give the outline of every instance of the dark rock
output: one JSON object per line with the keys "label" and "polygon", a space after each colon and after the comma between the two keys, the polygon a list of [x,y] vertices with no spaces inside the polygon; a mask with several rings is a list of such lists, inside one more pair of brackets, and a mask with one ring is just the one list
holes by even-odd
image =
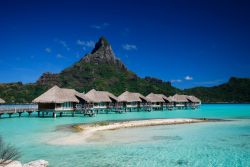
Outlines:
{"label": "dark rock", "polygon": [[91,53],[92,54],[87,54],[87,55],[83,57],[81,61],[87,63],[92,63],[97,65],[102,64],[106,64],[115,65],[119,68],[126,70],[127,70],[126,66],[116,57],[113,51],[111,46],[108,42],[104,37],[101,37],[97,43],[96,43],[95,47]]}
{"label": "dark rock", "polygon": [[55,84],[54,85],[58,84],[58,74],[55,74],[48,72],[45,73],[43,73],[41,77],[37,80],[37,83],[41,85],[48,85],[46,84],[51,83],[51,85]]}

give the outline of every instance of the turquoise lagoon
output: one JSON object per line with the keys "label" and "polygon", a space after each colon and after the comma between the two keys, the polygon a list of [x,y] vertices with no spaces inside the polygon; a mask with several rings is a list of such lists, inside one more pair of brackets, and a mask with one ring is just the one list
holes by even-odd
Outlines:
{"label": "turquoise lagoon", "polygon": [[[199,167],[208,166],[218,166],[225,167],[232,166],[243,167],[250,166],[250,104],[210,104],[208,105],[202,105],[200,109],[196,110],[161,111],[147,112],[135,112],[120,114],[99,114],[95,117],[85,117],[81,116],[75,117],[50,118],[24,117],[6,118],[0,119],[0,134],[5,141],[17,147],[22,154],[21,161],[26,162],[38,159],[44,159],[49,161],[51,167],[57,167],[94,166],[98,167],[119,166],[141,166],[145,167],[178,166],[195,166]],[[217,118],[231,120],[229,121],[188,124],[133,128],[129,128],[112,131],[107,131],[99,132],[93,140],[75,145],[50,144],[50,140],[55,140],[61,137],[68,136],[76,133],[67,128],[70,125],[80,123],[88,123],[100,121],[113,120],[153,119],[154,118]]]}

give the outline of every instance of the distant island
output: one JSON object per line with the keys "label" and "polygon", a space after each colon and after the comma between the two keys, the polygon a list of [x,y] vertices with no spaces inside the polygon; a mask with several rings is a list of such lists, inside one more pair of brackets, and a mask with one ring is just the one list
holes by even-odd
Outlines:
{"label": "distant island", "polygon": [[178,93],[196,96],[206,103],[250,103],[250,78],[240,78],[234,77],[230,78],[228,82],[217,86],[209,87],[198,87],[181,90],[171,85],[172,84],[153,77],[141,78],[127,68],[122,61],[115,56],[111,46],[105,37],[100,37],[93,50],[91,53],[86,55],[73,65],[63,70],[59,73],[55,74],[48,72],[44,73],[37,81],[36,83],[23,84],[22,82],[10,83],[0,83],[0,97],[4,99],[8,103],[31,103],[31,101],[53,85],[57,85],[62,87],[75,89],[80,92],[87,92],[93,88],[97,90],[106,90],[118,95],[127,90],[127,91],[138,92],[144,95],[151,93],[149,92],[161,93],[169,96]]}

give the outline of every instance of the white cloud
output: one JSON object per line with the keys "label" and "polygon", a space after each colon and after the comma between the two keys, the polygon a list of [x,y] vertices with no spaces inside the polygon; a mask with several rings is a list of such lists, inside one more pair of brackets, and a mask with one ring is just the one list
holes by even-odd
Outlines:
{"label": "white cloud", "polygon": [[169,82],[174,83],[179,83],[183,81],[180,79],[174,79],[176,80],[172,80]]}
{"label": "white cloud", "polygon": [[91,25],[90,27],[94,29],[101,30],[99,29],[103,29],[109,26],[110,24],[105,22],[105,23],[98,25]]}
{"label": "white cloud", "polygon": [[61,54],[57,54],[56,57],[59,58],[63,58],[63,55]]}
{"label": "white cloud", "polygon": [[89,41],[85,41],[77,40],[77,44],[83,47],[81,48],[84,50],[86,50],[88,48],[94,48],[95,44],[95,42],[91,40]]}
{"label": "white cloud", "polygon": [[184,79],[188,81],[193,80],[193,77],[192,77],[188,75],[188,77],[187,75]]}
{"label": "white cloud", "polygon": [[67,41],[64,41],[60,40],[59,43],[68,51],[71,49],[69,48],[67,43],[65,42]]}
{"label": "white cloud", "polygon": [[199,82],[195,82],[195,84],[200,85],[211,85],[218,84],[224,81],[225,80],[219,79],[217,80],[205,81]]}
{"label": "white cloud", "polygon": [[51,51],[51,48],[45,48],[45,52],[50,53],[51,53],[52,49]]}
{"label": "white cloud", "polygon": [[137,46],[132,44],[126,44],[122,45],[123,49],[128,51],[133,50],[137,50]]}
{"label": "white cloud", "polygon": [[62,40],[55,39],[55,42],[59,43],[59,44],[63,46],[61,47],[64,47],[68,52],[70,49],[70,48],[67,43],[66,41]]}

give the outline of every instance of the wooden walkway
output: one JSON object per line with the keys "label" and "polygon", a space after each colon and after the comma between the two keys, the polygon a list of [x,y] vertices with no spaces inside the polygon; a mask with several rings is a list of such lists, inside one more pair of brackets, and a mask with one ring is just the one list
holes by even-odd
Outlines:
{"label": "wooden walkway", "polygon": [[55,118],[58,116],[61,117],[64,115],[70,115],[74,118],[75,114],[92,117],[95,116],[100,113],[117,113],[136,112],[142,111],[147,112],[156,111],[161,109],[161,111],[165,110],[188,109],[196,109],[199,107],[197,106],[185,106],[178,108],[180,107],[172,106],[165,106],[161,108],[157,109],[155,109],[149,106],[144,106],[140,108],[129,108],[117,107],[113,108],[101,109],[81,107],[74,109],[76,110],[66,111],[44,110],[38,110],[38,107],[37,107],[31,106],[33,107],[0,107],[0,118],[5,114],[6,116],[7,114],[10,119],[14,114],[21,118],[22,114],[27,113],[29,117],[33,114],[31,113],[37,113],[38,118],[39,117],[46,117],[51,116]]}
{"label": "wooden walkway", "polygon": [[18,114],[20,118],[20,116],[24,113],[27,112],[29,116],[34,112],[37,112],[38,110],[38,108],[34,107],[23,107],[17,108],[19,107],[12,107],[14,108],[10,107],[12,108],[0,108],[0,119],[3,114],[8,114],[10,118],[13,114]]}
{"label": "wooden walkway", "polygon": [[89,116],[91,117],[96,115],[95,111],[92,109],[82,109],[70,111],[64,111],[46,110],[38,110],[38,108],[36,107],[2,107],[4,108],[0,108],[0,117],[1,119],[3,114],[8,115],[9,118],[11,118],[14,114],[20,117],[25,113],[27,113],[30,118],[31,114],[36,112],[38,117],[45,117],[51,115],[55,118],[57,115],[61,117],[62,117],[64,113],[64,115],[68,115],[70,114],[73,118],[75,115],[76,114],[80,114],[85,116]]}

